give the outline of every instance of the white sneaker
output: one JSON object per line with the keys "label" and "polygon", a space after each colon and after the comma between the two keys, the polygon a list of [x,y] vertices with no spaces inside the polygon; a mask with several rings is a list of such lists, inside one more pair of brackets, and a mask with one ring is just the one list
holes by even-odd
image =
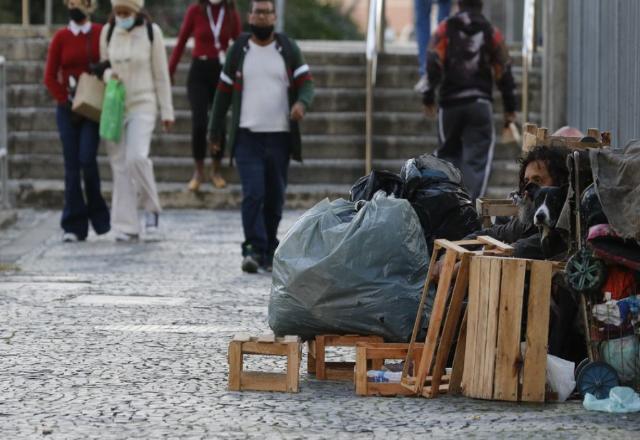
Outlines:
{"label": "white sneaker", "polygon": [[125,243],[130,242],[134,242],[138,241],[139,237],[138,234],[130,234],[122,232],[117,232],[117,230],[114,234],[116,242],[120,242]]}
{"label": "white sneaker", "polygon": [[78,242],[80,241],[79,237],[74,233],[69,232],[65,232],[62,237],[62,241],[65,243],[69,243]]}
{"label": "white sneaker", "polygon": [[428,86],[428,80],[426,75],[423,75],[415,85],[414,87],[414,91],[421,94],[425,92],[427,90]]}
{"label": "white sneaker", "polygon": [[145,227],[144,240],[150,242],[163,240],[164,238],[159,226],[159,214],[152,212],[145,212]]}

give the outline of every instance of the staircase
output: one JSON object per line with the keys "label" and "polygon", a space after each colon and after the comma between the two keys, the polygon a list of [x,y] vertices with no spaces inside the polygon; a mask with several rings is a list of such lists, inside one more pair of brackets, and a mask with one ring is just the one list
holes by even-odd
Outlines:
{"label": "staircase", "polygon": [[[315,103],[302,124],[304,163],[291,162],[287,204],[291,208],[306,208],[325,197],[345,197],[352,183],[364,173],[365,91],[365,68],[364,43],[317,42],[309,41],[299,43],[315,78],[316,92]],[[27,36],[23,38],[0,38],[0,51],[8,60],[9,141],[11,178],[18,205],[61,207],[63,198],[63,167],[61,146],[55,124],[54,105],[42,82],[47,44],[46,38]],[[421,112],[421,100],[412,89],[418,79],[415,64],[414,47],[391,47],[380,57],[375,101],[374,132],[374,168],[398,171],[406,159],[434,150],[437,145],[437,123],[425,119]],[[230,184],[225,190],[215,190],[207,183],[199,194],[186,192],[186,185],[193,171],[190,143],[190,115],[185,86],[190,57],[186,53],[176,76],[176,85],[173,90],[176,124],[172,134],[155,134],[152,145],[152,156],[163,206],[175,208],[226,208],[239,206],[241,191],[237,174],[226,159],[223,174]],[[504,196],[516,186],[519,146],[497,144],[489,191],[489,196]],[[539,122],[536,114],[540,108],[540,59],[537,59],[532,77],[531,105],[533,122]],[[101,146],[99,161],[105,195],[110,198],[111,172],[105,150]],[[501,98],[496,94],[496,134],[501,132]],[[512,54],[515,66],[520,66],[520,56],[515,50]],[[513,72],[520,84],[520,68],[516,67]]]}

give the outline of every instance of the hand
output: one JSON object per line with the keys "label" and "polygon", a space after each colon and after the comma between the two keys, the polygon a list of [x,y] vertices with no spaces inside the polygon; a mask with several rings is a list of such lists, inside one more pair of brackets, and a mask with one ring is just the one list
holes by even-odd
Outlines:
{"label": "hand", "polygon": [[517,120],[517,116],[515,112],[506,112],[504,115],[504,120],[505,126],[509,126],[511,123],[515,123]]}
{"label": "hand", "polygon": [[163,120],[162,122],[162,126],[163,132],[169,132],[174,124],[174,121],[172,120]]}
{"label": "hand", "polygon": [[117,73],[113,72],[112,71],[110,78],[110,79],[118,81],[120,81],[120,78]]}
{"label": "hand", "polygon": [[217,142],[210,141],[209,144],[209,148],[211,153],[215,155],[219,153],[221,151],[221,147],[220,142],[216,141]]}
{"label": "hand", "polygon": [[302,120],[304,118],[305,114],[305,109],[304,105],[300,102],[296,102],[293,106],[291,110],[290,117],[290,119],[297,122]]}
{"label": "hand", "polygon": [[437,115],[437,107],[435,104],[425,105],[427,104],[423,105],[423,112],[428,119],[435,119]]}

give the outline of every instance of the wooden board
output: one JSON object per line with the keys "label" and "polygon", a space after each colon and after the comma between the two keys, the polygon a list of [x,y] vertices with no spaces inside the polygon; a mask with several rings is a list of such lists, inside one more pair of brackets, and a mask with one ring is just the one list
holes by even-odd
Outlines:
{"label": "wooden board", "polygon": [[278,373],[256,372],[241,372],[241,389],[249,391],[274,391],[285,392],[289,391],[288,383],[286,374]]}
{"label": "wooden board", "polygon": [[545,261],[533,261],[531,269],[528,305],[526,338],[527,346],[524,362],[522,394],[521,400],[531,402],[545,402],[545,395],[546,371],[548,340],[548,326],[550,310],[550,299],[552,276],[552,263]]}
{"label": "wooden board", "polygon": [[229,373],[228,382],[228,389],[232,391],[239,391],[241,388],[241,374],[243,367],[242,342],[238,341],[232,341],[229,346],[228,353],[228,369]]}
{"label": "wooden board", "polygon": [[502,262],[497,259],[489,259],[490,265],[489,286],[487,291],[488,299],[486,319],[486,337],[484,350],[485,354],[483,367],[481,396],[485,399],[493,399],[493,389],[497,341],[499,304],[501,288]]}
{"label": "wooden board", "polygon": [[518,381],[521,362],[520,355],[520,339],[524,286],[527,262],[519,259],[503,259],[502,264],[502,271],[501,292],[498,322],[498,337],[494,383],[494,398],[498,400],[518,401]]}
{"label": "wooden board", "polygon": [[287,365],[286,380],[286,392],[297,393],[299,390],[299,372],[301,356],[301,344],[299,343],[288,343]]}
{"label": "wooden board", "polygon": [[471,397],[475,394],[473,386],[473,379],[476,372],[476,365],[475,360],[477,329],[479,318],[480,284],[480,258],[472,258],[470,265],[470,272],[467,314],[466,347],[465,364],[463,373],[462,388],[465,395]]}
{"label": "wooden board", "polygon": [[245,354],[269,355],[273,355],[286,356],[288,353],[288,344],[272,343],[267,343],[255,341],[248,342],[242,342],[242,352]]}
{"label": "wooden board", "polygon": [[461,394],[462,390],[461,386],[464,369],[465,356],[467,329],[467,313],[466,310],[460,327],[459,334],[454,357],[449,389],[449,393],[454,395]]}
{"label": "wooden board", "polygon": [[480,258],[480,288],[479,293],[477,330],[475,352],[475,372],[472,383],[471,390],[471,397],[479,398],[483,398],[483,382],[485,363],[487,339],[487,321],[489,302],[489,291],[487,287],[490,283],[491,271],[491,259]]}

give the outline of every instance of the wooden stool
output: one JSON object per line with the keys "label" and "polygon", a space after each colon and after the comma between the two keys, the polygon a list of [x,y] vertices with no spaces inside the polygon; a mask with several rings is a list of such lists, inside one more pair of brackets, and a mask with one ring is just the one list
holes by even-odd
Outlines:
{"label": "wooden stool", "polygon": [[[274,391],[295,393],[299,392],[299,371],[302,344],[298,336],[286,336],[282,338],[276,338],[273,334],[253,337],[247,334],[239,334],[230,342],[228,351],[229,373],[229,380],[228,389],[232,391],[243,391],[247,390],[258,391]],[[243,355],[264,355],[287,356],[287,366],[286,373],[262,372],[255,372],[243,371]]]}
{"label": "wooden stool", "polygon": [[[315,374],[317,379],[324,380],[353,380],[354,376],[354,372],[355,362],[325,362],[325,357],[326,347],[355,347],[358,342],[383,342],[383,338],[379,336],[341,335],[319,335],[313,340],[309,341],[308,346],[309,350],[307,360],[308,374]],[[382,362],[376,361],[373,365],[374,370],[382,367]]]}

